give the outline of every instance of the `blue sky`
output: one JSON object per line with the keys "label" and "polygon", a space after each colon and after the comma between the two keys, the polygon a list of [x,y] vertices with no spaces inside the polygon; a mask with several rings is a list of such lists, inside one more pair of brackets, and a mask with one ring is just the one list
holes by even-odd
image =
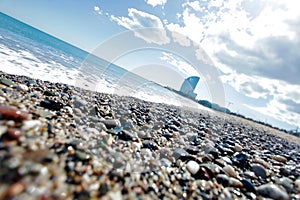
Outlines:
{"label": "blue sky", "polygon": [[[219,80],[226,98],[222,102],[225,106],[231,101],[230,109],[250,117],[289,129],[295,129],[300,123],[300,14],[298,10],[300,3],[294,0],[200,0],[132,0],[128,1],[120,0],[63,0],[38,0],[1,0],[0,5],[0,11],[53,35],[85,50],[96,54],[116,63],[121,66],[155,81],[161,82],[164,74],[171,81],[163,83],[175,88],[179,87],[175,76],[186,77],[192,75],[201,75],[201,81],[196,90],[198,98],[213,100],[219,91],[212,89],[213,80]],[[127,40],[125,31],[129,31],[136,38]],[[202,71],[205,69],[210,70],[211,64],[215,68],[211,74]],[[141,45],[139,49],[130,43]],[[199,60],[199,66],[196,62],[195,58]],[[153,28],[144,30],[141,28]],[[156,71],[161,68],[161,72]]]}

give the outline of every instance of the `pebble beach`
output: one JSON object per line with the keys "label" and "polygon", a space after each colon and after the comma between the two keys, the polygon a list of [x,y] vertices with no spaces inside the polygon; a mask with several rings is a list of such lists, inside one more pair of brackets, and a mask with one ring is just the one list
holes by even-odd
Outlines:
{"label": "pebble beach", "polygon": [[96,199],[118,200],[125,199],[273,199],[281,200],[300,199],[300,149],[299,138],[295,138],[273,133],[274,130],[243,121],[220,113],[188,109],[175,106],[144,101],[131,97],[89,91],[69,85],[44,81],[0,72],[0,199],[54,200],[75,199],[81,200]]}

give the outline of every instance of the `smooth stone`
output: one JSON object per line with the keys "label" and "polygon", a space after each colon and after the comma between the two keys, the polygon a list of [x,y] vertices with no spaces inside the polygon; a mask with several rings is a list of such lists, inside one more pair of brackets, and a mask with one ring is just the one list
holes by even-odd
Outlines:
{"label": "smooth stone", "polygon": [[186,166],[189,172],[193,175],[194,175],[199,171],[200,167],[200,166],[197,162],[190,160],[189,162],[188,160],[187,166]]}
{"label": "smooth stone", "polygon": [[0,119],[9,120],[13,120],[19,122],[27,119],[28,117],[27,113],[25,113],[25,112],[15,108],[8,106],[0,106]]}
{"label": "smooth stone", "polygon": [[225,174],[218,174],[216,178],[216,179],[218,183],[223,185],[224,187],[228,187],[229,183],[229,177]]}
{"label": "smooth stone", "polygon": [[173,156],[176,160],[180,158],[180,157],[184,157],[189,156],[189,153],[183,149],[179,148],[175,150],[172,155],[173,155]]}
{"label": "smooth stone", "polygon": [[8,127],[3,125],[0,125],[0,137],[5,133],[7,132]]}
{"label": "smooth stone", "polygon": [[229,177],[229,185],[233,187],[240,188],[244,187],[243,186],[242,182],[235,178],[231,177]]}
{"label": "smooth stone", "polygon": [[10,87],[15,87],[16,84],[10,80],[4,78],[0,78],[0,84]]}
{"label": "smooth stone", "polygon": [[17,86],[17,90],[22,91],[28,91],[29,90],[28,86],[27,86],[24,84],[18,84]]}
{"label": "smooth stone", "polygon": [[125,141],[133,141],[134,139],[135,138],[136,138],[134,133],[131,132],[126,130],[121,131],[118,135],[118,138]]}
{"label": "smooth stone", "polygon": [[15,128],[8,128],[7,132],[7,136],[11,139],[18,139],[25,134],[19,129]]}
{"label": "smooth stone", "polygon": [[286,158],[283,156],[278,155],[274,155],[273,158],[275,160],[279,162],[285,163],[286,161],[287,163],[287,158]]}
{"label": "smooth stone", "polygon": [[142,142],[143,148],[147,148],[151,150],[155,150],[159,149],[158,145],[154,142],[149,140],[145,140]]}
{"label": "smooth stone", "polygon": [[241,152],[237,154],[232,158],[234,159],[232,159],[235,165],[241,168],[245,168],[248,164],[248,156],[244,153]]}
{"label": "smooth stone", "polygon": [[41,106],[50,110],[52,110],[59,111],[62,107],[63,109],[63,104],[61,102],[52,100],[50,99],[46,99],[40,102],[40,106]]}
{"label": "smooth stone", "polygon": [[227,165],[223,167],[224,172],[229,176],[232,177],[237,178],[237,174],[233,167],[229,165]]}
{"label": "smooth stone", "polygon": [[45,90],[43,94],[46,96],[55,96],[57,95],[53,92],[48,90]]}
{"label": "smooth stone", "polygon": [[263,165],[265,168],[269,168],[269,164],[264,160],[259,158],[257,158],[253,159],[253,162],[256,163]]}
{"label": "smooth stone", "polygon": [[256,189],[252,182],[246,179],[244,179],[240,182],[242,183],[244,188],[249,192],[251,192],[256,193]]}
{"label": "smooth stone", "polygon": [[256,176],[261,177],[265,179],[267,176],[267,172],[266,170],[262,165],[258,164],[254,164],[251,169],[255,174]]}
{"label": "smooth stone", "polygon": [[119,120],[115,119],[107,119],[105,120],[101,120],[102,123],[104,123],[107,129],[115,128],[116,127],[121,126],[121,124]]}
{"label": "smooth stone", "polygon": [[23,122],[22,131],[27,131],[33,129],[37,127],[40,127],[41,126],[41,122],[38,120],[27,120]]}
{"label": "smooth stone", "polygon": [[258,193],[264,197],[271,198],[277,200],[288,200],[289,198],[288,194],[284,191],[280,189],[277,185],[273,184],[264,184],[266,185],[262,185],[257,188]]}
{"label": "smooth stone", "polygon": [[290,179],[286,177],[282,177],[282,178],[276,180],[276,184],[283,186],[286,190],[287,192],[291,193],[293,190],[293,181]]}
{"label": "smooth stone", "polygon": [[89,161],[91,158],[92,157],[88,154],[82,151],[77,151],[76,150],[75,155],[80,161]]}
{"label": "smooth stone", "polygon": [[20,194],[26,189],[26,185],[22,182],[20,181],[18,182],[17,182],[13,184],[7,189],[6,194],[6,198],[7,196],[9,200],[10,199]]}
{"label": "smooth stone", "polygon": [[236,152],[241,152],[243,149],[241,145],[237,144],[235,144],[234,149]]}

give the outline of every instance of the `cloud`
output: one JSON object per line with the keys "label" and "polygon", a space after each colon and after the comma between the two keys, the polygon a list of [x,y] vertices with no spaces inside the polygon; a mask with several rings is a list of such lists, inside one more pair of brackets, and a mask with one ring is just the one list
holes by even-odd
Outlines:
{"label": "cloud", "polygon": [[[116,22],[121,26],[125,27],[126,29],[133,30],[135,34],[135,36],[140,38],[144,40],[149,43],[164,44],[170,43],[170,39],[168,37],[163,25],[162,21],[157,17],[148,13],[137,10],[133,8],[129,8],[131,9],[128,9],[128,17],[119,17],[111,16],[111,19]],[[143,29],[146,28],[148,29]]]}
{"label": "cloud", "polygon": [[167,0],[145,0],[146,3],[154,7],[158,6],[161,5],[159,6],[164,6],[166,4]]}
{"label": "cloud", "polygon": [[100,15],[102,15],[102,11],[99,6],[94,6],[94,11],[98,13]]}
{"label": "cloud", "polygon": [[160,57],[160,59],[166,62],[177,69],[181,74],[187,77],[192,76],[200,76],[196,69],[191,65],[185,61],[179,58],[180,57],[175,57],[174,55],[169,53],[163,52],[163,56]]}

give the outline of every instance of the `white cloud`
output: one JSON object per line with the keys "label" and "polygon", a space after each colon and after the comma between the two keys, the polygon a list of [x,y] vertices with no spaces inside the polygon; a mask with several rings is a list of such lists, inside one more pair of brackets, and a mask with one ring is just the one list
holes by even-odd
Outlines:
{"label": "white cloud", "polygon": [[179,72],[187,77],[192,76],[200,76],[197,70],[191,65],[185,61],[179,58],[174,56],[174,55],[169,53],[163,52],[163,56],[160,57],[160,59],[166,62],[176,68]]}
{"label": "white cloud", "polygon": [[129,8],[131,9],[128,9],[128,17],[119,17],[111,16],[112,20],[117,22],[120,25],[130,30],[134,30],[135,36],[145,40],[146,42],[160,44],[165,44],[169,43],[170,39],[168,37],[163,25],[162,21],[157,17],[148,13],[137,10],[133,8]]}
{"label": "white cloud", "polygon": [[263,77],[255,76],[251,76],[244,74],[233,73],[229,75],[223,75],[221,78],[224,83],[228,84],[234,88],[239,92],[249,97],[257,99],[260,98],[265,99],[267,102],[267,106],[263,107],[251,106],[246,106],[261,113],[270,116],[287,123],[296,125],[300,124],[300,108],[298,108],[300,104],[300,85],[295,85],[287,83],[283,81],[271,79]]}
{"label": "white cloud", "polygon": [[164,6],[166,4],[167,0],[145,0],[147,4],[148,4],[154,7],[159,6],[157,5]]}
{"label": "white cloud", "polygon": [[100,15],[102,15],[102,11],[99,6],[94,6],[94,11],[98,13]]}

